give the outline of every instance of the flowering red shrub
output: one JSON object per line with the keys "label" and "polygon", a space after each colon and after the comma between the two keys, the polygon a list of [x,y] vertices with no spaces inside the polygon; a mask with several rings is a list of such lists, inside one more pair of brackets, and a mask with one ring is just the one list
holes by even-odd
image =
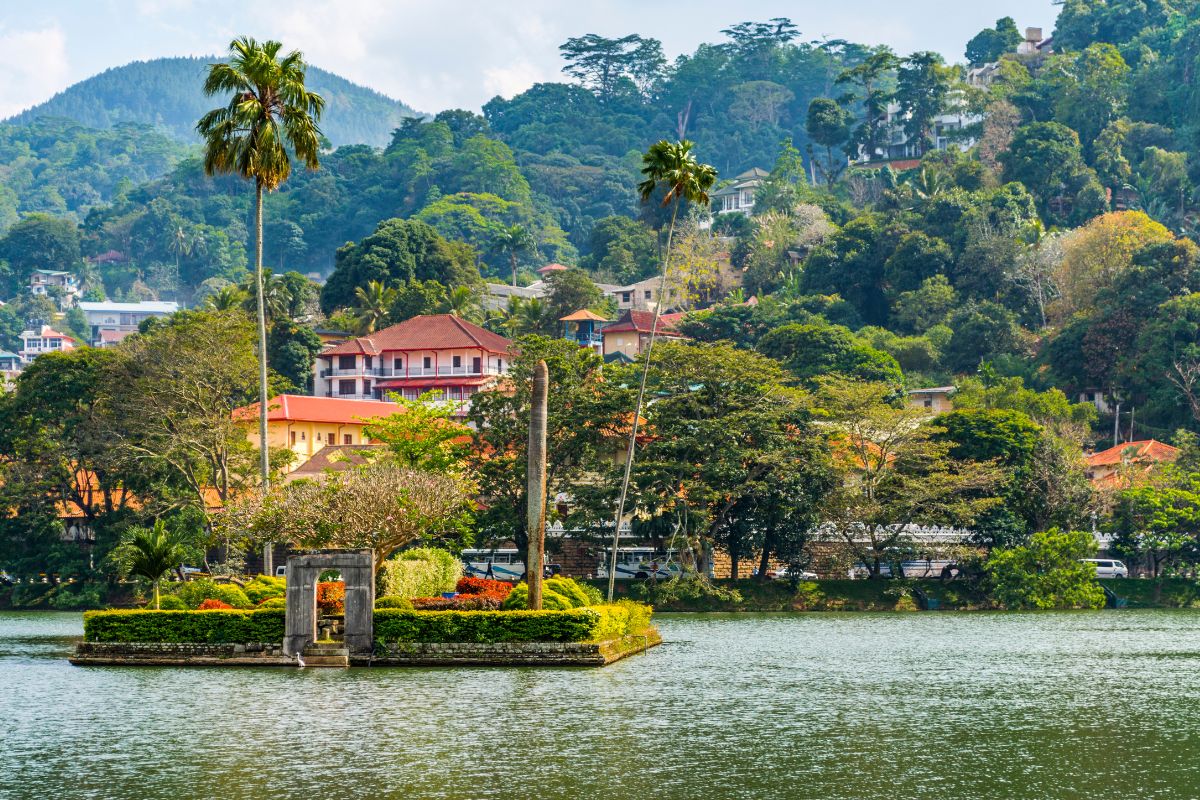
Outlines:
{"label": "flowering red shrub", "polygon": [[234,607],[233,606],[218,599],[214,598],[207,598],[198,606],[198,610],[208,610],[231,609]]}
{"label": "flowering red shrub", "polygon": [[512,583],[501,581],[470,577],[464,577],[457,582],[456,590],[459,594],[474,595],[498,595],[501,601],[512,591]]}
{"label": "flowering red shrub", "polygon": [[500,610],[502,600],[499,596],[494,594],[462,594],[454,598],[433,597],[415,598],[411,600],[414,610],[435,611],[459,611]]}
{"label": "flowering red shrub", "polygon": [[333,581],[331,582],[321,582],[317,584],[316,601],[320,613],[330,615],[343,614],[345,609],[345,584],[341,581]]}

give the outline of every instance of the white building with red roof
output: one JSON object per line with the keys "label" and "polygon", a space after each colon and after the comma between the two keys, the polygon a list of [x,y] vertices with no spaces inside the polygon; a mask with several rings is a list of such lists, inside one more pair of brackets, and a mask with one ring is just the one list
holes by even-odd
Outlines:
{"label": "white building with red roof", "polygon": [[46,325],[41,325],[34,329],[23,331],[20,335],[21,347],[18,353],[24,363],[28,364],[37,356],[44,353],[61,352],[79,347],[79,342],[71,336],[61,333]]}
{"label": "white building with red roof", "polygon": [[450,402],[455,402],[464,416],[472,395],[493,385],[510,370],[512,355],[512,341],[450,314],[418,316],[365,337],[356,337],[329,348],[318,355],[314,369],[314,395],[346,399],[381,400],[394,391],[406,399],[414,399],[432,390]]}

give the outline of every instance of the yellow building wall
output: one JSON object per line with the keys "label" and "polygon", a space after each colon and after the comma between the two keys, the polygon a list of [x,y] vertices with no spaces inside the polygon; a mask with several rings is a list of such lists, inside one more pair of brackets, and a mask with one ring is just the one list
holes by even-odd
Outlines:
{"label": "yellow building wall", "polygon": [[[300,467],[327,445],[370,444],[371,440],[363,432],[364,424],[360,422],[345,424],[319,423],[304,421],[273,421],[268,422],[268,441],[271,449],[290,449],[295,457],[283,471],[289,472]],[[253,446],[259,447],[259,434],[257,420],[250,424],[245,424],[248,439]]]}

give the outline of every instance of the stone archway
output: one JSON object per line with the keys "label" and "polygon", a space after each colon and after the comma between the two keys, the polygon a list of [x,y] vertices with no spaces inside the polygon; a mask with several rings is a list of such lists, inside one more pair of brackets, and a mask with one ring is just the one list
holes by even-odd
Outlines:
{"label": "stone archway", "polygon": [[328,570],[339,571],[346,586],[345,603],[345,646],[352,654],[370,653],[373,647],[373,627],[374,591],[373,556],[371,550],[325,550],[296,554],[288,557],[286,569],[286,611],[285,634],[283,645],[285,655],[294,656],[301,653],[316,640],[317,615],[316,606],[316,584],[321,573]]}

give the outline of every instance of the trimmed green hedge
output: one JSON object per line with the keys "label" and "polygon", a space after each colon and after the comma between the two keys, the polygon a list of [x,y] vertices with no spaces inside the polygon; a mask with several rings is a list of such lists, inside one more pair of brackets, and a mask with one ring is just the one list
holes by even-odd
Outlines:
{"label": "trimmed green hedge", "polygon": [[153,642],[242,644],[249,643],[282,642],[285,630],[285,611],[272,609],[254,611],[238,610],[184,611],[127,610],[93,611],[84,613],[84,640],[91,642],[108,642],[149,643]]}
{"label": "trimmed green hedge", "polygon": [[517,611],[409,611],[394,609],[376,609],[374,615],[375,639],[380,642],[485,643],[520,642],[577,642],[607,639],[640,632],[649,626],[651,610],[648,606],[627,602],[567,610]]}

